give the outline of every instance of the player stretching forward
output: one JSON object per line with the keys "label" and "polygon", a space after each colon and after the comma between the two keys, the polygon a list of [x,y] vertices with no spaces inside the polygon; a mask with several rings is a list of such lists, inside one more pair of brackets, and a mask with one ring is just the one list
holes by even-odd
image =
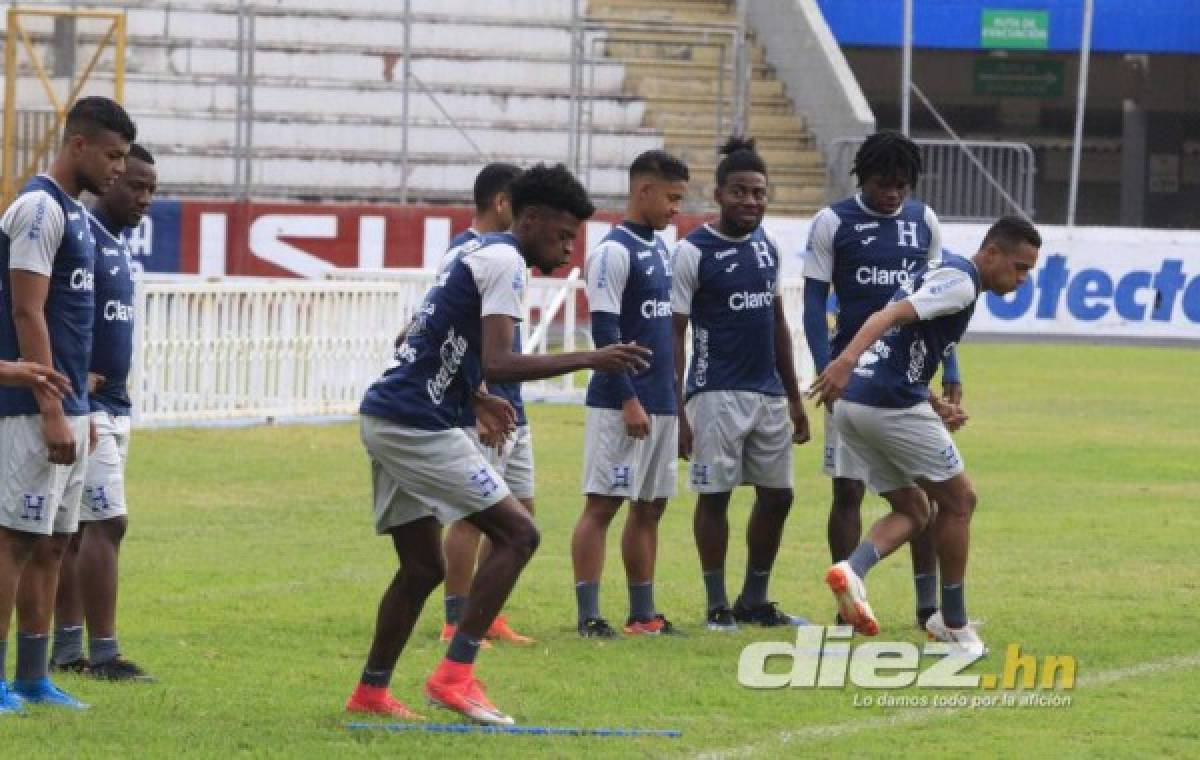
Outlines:
{"label": "player stretching forward", "polygon": [[362,438],[371,460],[377,532],[390,535],[401,566],[380,602],[373,643],[360,681],[346,709],[412,719],[415,715],[388,693],[392,672],[428,595],[444,579],[440,522],[467,519],[489,538],[493,547],[474,576],[462,617],[444,658],[424,687],[430,701],[481,722],[510,724],[513,719],[492,705],[474,674],[474,662],[483,638],[541,539],[531,518],[459,425],[464,406],[472,402],[486,433],[511,429],[516,418],[508,402],[478,391],[483,376],[494,382],[517,382],[561,375],[587,368],[608,372],[641,371],[649,365],[650,350],[622,343],[587,352],[534,356],[513,353],[513,331],[522,314],[521,301],[529,265],[547,274],[568,260],[580,223],[595,211],[584,189],[563,166],[538,166],[526,172],[509,186],[515,220],[512,232],[486,236],[468,247],[442,278],[396,352],[396,364],[369,388],[360,407]]}
{"label": "player stretching forward", "polygon": [[[697,494],[694,529],[707,596],[707,622],[710,630],[731,631],[741,622],[772,626],[804,623],[780,610],[767,597],[768,582],[792,500],[792,444],[809,440],[809,428],[795,374],[790,333],[779,292],[779,249],[761,225],[767,206],[768,182],[766,163],[755,151],[753,139],[731,138],[721,150],[724,157],[717,166],[715,199],[721,211],[717,225],[706,224],[689,234],[675,249],[672,295],[675,364],[678,394],[683,397],[684,336],[691,320],[693,354],[687,377],[686,406],[679,410],[679,455],[691,459],[689,485]],[[730,610],[726,595],[724,570],[728,539],[727,509],[732,489],[742,483],[754,484],[756,497],[747,528],[748,561],[742,592]]]}
{"label": "player stretching forward", "polygon": [[[97,434],[97,445],[88,457],[79,530],[71,540],[60,572],[55,613],[55,633],[51,660],[56,670],[74,672],[114,681],[152,680],[138,665],[121,657],[116,632],[119,549],[127,527],[125,472],[128,455],[131,404],[126,384],[132,360],[135,313],[132,256],[124,234],[137,226],[147,212],[158,183],[153,157],[141,145],[133,144],[127,158],[125,174],[99,199],[90,216],[90,226],[97,241],[95,276],[95,327],[89,375],[89,397],[92,424]],[[89,658],[83,658],[83,626],[86,619]]]}
{"label": "player stretching forward", "polygon": [[[867,137],[855,156],[852,173],[856,175],[862,192],[821,210],[813,220],[805,259],[804,318],[806,340],[819,373],[832,358],[836,358],[869,316],[888,304],[897,287],[927,265],[935,267],[941,255],[940,225],[932,209],[906,196],[918,181],[922,168],[918,147],[900,133],[880,132]],[[845,560],[860,540],[865,468],[840,441],[827,409],[825,417],[824,473],[832,477],[832,502],[826,531],[833,562]],[[911,543],[918,626],[922,627],[937,607],[937,560],[931,530],[918,534]],[[954,352],[946,356],[943,372],[943,393],[951,403],[961,403],[962,388]],[[831,348],[826,319],[826,304],[831,284],[838,303],[837,322]]]}
{"label": "player stretching forward", "polygon": [[[504,437],[501,451],[480,443],[480,449],[487,461],[503,478],[515,498],[532,514],[534,489],[533,446],[519,383],[488,383],[488,392],[508,401],[515,410],[517,429],[515,438]],[[477,176],[473,190],[476,213],[469,228],[452,239],[442,266],[446,272],[461,252],[462,246],[487,234],[508,231],[514,221],[508,187],[521,172],[518,166],[505,163],[493,163],[484,167]],[[447,529],[444,545],[446,568],[444,600],[445,618],[441,639],[447,642],[453,638],[477,564],[490,550],[490,544],[481,538],[481,532],[468,521],[459,519]],[[508,624],[504,614],[496,616],[486,634],[488,639],[498,639],[521,645],[533,643],[533,639],[515,632]],[[475,441],[480,442],[471,405],[466,405],[460,424]],[[515,329],[513,351],[521,354],[520,331]]]}
{"label": "player stretching forward", "polygon": [[676,633],[671,623],[655,609],[653,586],[659,524],[668,500],[676,492],[678,427],[673,368],[671,314],[671,274],[668,247],[656,233],[667,227],[686,194],[689,172],[684,162],[658,149],[640,154],[630,166],[630,193],[625,221],[615,227],[587,257],[587,288],[594,344],[600,346],[632,341],[655,352],[649,370],[639,375],[595,373],[590,381],[586,399],[583,489],[586,503],[571,540],[578,611],[577,630],[582,637],[612,638],[616,634],[599,612],[599,585],[603,569],[607,528],[626,498],[631,502],[621,541],[631,607],[624,629],[629,634]]}
{"label": "player stretching forward", "polygon": [[[20,710],[21,700],[80,709],[86,706],[54,686],[47,677],[49,634],[60,562],[69,538],[77,530],[89,438],[87,382],[94,313],[94,239],[78,196],[83,190],[102,195],[125,171],[125,158],[137,130],[122,107],[106,97],[89,97],[79,100],[67,114],[63,142],[47,174],[32,177],[0,220],[0,361],[20,358],[59,369],[71,380],[71,392],[60,397],[39,386],[32,390],[0,387],[0,515],[0,711]],[[3,679],[3,666],[8,630],[15,604],[18,614],[16,677],[10,693]]]}
{"label": "player stretching forward", "polygon": [[951,433],[967,420],[960,407],[929,393],[928,385],[944,355],[963,337],[979,296],[984,290],[1003,295],[1013,292],[1026,280],[1037,261],[1041,240],[1035,228],[1024,220],[1005,216],[989,229],[978,252],[970,260],[947,253],[939,267],[925,270],[900,287],[887,307],[871,316],[840,354],[815,381],[811,391],[821,404],[833,405],[833,422],[848,448],[865,463],[869,485],[889,502],[893,512],[878,520],[848,559],[835,563],[824,578],[836,597],[842,618],[864,635],[876,635],[880,627],[868,603],[863,578],[876,563],[926,528],[932,514],[927,496],[938,504],[933,527],[941,575],[941,608],[925,623],[930,635],[978,657],[987,651],[966,615],[964,583],[969,543],[969,525],[977,500]]}

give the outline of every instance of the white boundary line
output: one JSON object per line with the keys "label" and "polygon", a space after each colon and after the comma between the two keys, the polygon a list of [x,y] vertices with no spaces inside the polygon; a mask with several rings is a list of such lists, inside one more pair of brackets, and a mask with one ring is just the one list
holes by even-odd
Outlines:
{"label": "white boundary line", "polygon": [[[883,717],[806,727],[801,729],[782,731],[767,742],[712,752],[699,753],[695,757],[699,760],[725,760],[748,757],[765,750],[771,745],[788,743],[794,740],[839,737],[876,729],[929,721],[972,711],[968,708],[950,707],[906,711]],[[1200,667],[1200,651],[1096,673],[1091,675],[1080,675],[1076,681],[1076,688],[1092,688],[1103,687],[1126,680],[1168,671],[1185,670]],[[987,691],[988,695],[1000,695],[1009,692]]]}

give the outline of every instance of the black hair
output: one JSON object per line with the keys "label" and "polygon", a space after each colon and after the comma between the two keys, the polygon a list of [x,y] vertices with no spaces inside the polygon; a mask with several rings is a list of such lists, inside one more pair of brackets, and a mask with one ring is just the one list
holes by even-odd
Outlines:
{"label": "black hair", "polygon": [[480,171],[475,180],[473,190],[474,201],[477,212],[483,213],[490,207],[498,194],[507,191],[511,182],[523,171],[517,166],[509,163],[495,162],[487,165]]}
{"label": "black hair", "polygon": [[649,175],[661,180],[670,182],[681,181],[688,181],[690,177],[688,167],[683,160],[663,150],[653,149],[644,152],[637,156],[629,168],[629,176],[631,180],[639,176]]}
{"label": "black hair", "polygon": [[912,140],[900,133],[892,131],[881,131],[867,137],[857,151],[850,174],[856,175],[859,187],[870,177],[875,176],[883,178],[904,177],[911,188],[915,186],[923,170],[923,166],[918,147]]}
{"label": "black hair", "polygon": [[1042,239],[1039,233],[1032,223],[1025,219],[1014,216],[1006,216],[999,219],[991,226],[986,234],[981,247],[985,247],[989,244],[996,243],[1004,250],[1010,252],[1014,251],[1023,243],[1028,243],[1035,248],[1040,248],[1042,244]]}
{"label": "black hair", "polygon": [[90,138],[94,137],[102,130],[112,131],[131,143],[136,139],[136,127],[123,107],[111,99],[100,96],[90,96],[79,99],[68,112],[64,129],[64,140],[75,135],[81,135]]}
{"label": "black hair", "polygon": [[724,156],[716,167],[716,180],[718,186],[723,186],[729,174],[734,172],[745,171],[757,172],[766,176],[768,172],[765,162],[755,149],[755,138],[736,136],[730,137],[719,150],[719,154]]}
{"label": "black hair", "polygon": [[129,158],[133,158],[148,164],[154,165],[155,161],[152,155],[141,144],[133,143],[130,146]]}
{"label": "black hair", "polygon": [[554,210],[567,212],[580,220],[589,219],[596,210],[589,198],[586,190],[564,165],[547,166],[539,163],[524,172],[511,183],[509,190],[514,216],[519,216],[524,209],[535,206],[543,206]]}

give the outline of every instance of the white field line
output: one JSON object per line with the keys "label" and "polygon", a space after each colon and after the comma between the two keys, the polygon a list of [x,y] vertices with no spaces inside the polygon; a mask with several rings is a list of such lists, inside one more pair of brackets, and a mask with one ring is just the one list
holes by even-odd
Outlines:
{"label": "white field line", "polygon": [[[768,741],[719,751],[701,753],[695,756],[699,760],[728,760],[747,757],[766,749],[768,745],[785,744],[794,740],[839,737],[876,729],[924,722],[970,712],[971,708],[953,707],[938,708],[932,707],[918,710],[909,710],[884,717],[812,726],[793,730],[782,731]],[[1200,667],[1200,652],[1196,652],[1081,676],[1076,679],[1076,688],[1098,688],[1131,679],[1164,672],[1184,670]],[[1019,692],[987,691],[986,695],[993,696]]]}

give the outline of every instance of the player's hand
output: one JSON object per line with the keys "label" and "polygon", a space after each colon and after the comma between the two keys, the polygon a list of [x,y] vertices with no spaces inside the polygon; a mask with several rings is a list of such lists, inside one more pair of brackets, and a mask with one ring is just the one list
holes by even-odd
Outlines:
{"label": "player's hand", "polygon": [[476,430],[480,443],[485,447],[495,451],[499,454],[502,454],[504,448],[508,441],[508,434],[503,431],[494,430],[486,426],[481,424],[477,421],[476,426]]}
{"label": "player's hand", "polygon": [[477,432],[486,446],[497,449],[501,448],[508,434],[516,429],[516,412],[506,399],[487,393],[474,393],[471,401],[476,417]]}
{"label": "player's hand", "polygon": [[622,416],[628,436],[635,439],[644,439],[649,435],[650,427],[650,420],[639,400],[635,396],[622,403]]}
{"label": "player's hand", "polygon": [[934,410],[942,420],[950,432],[955,432],[962,428],[968,420],[968,416],[965,412],[958,404],[954,404],[932,395],[930,402]]}
{"label": "player's hand", "polygon": [[792,440],[794,444],[803,444],[807,442],[811,439],[811,433],[808,418],[801,401],[799,398],[793,400],[789,398],[788,405],[788,411],[793,427],[793,433]]}
{"label": "player's hand", "polygon": [[963,390],[961,382],[943,382],[942,386],[943,398],[950,403],[956,405],[961,405],[963,396]]}
{"label": "player's hand", "polygon": [[38,363],[19,360],[14,362],[0,361],[0,385],[20,386],[29,387],[37,394],[56,401],[73,394],[73,390],[70,380],[64,375],[53,368]]}
{"label": "player's hand", "polygon": [[681,413],[678,416],[678,456],[685,460],[689,460],[692,453],[693,445],[693,434],[689,423],[685,414]]}
{"label": "player's hand", "polygon": [[610,344],[592,352],[592,369],[603,372],[616,373],[629,371],[637,374],[649,368],[653,352],[648,348],[636,345],[635,342]]}
{"label": "player's hand", "polygon": [[105,383],[105,376],[89,371],[87,381],[87,389],[89,394],[94,394]]}
{"label": "player's hand", "polygon": [[61,465],[69,465],[74,463],[76,455],[75,440],[66,417],[60,409],[49,413],[44,413],[42,417],[44,438],[47,449],[47,458],[51,463]]}
{"label": "player's hand", "polygon": [[841,396],[849,381],[853,365],[843,354],[829,363],[813,383],[808,392],[809,398],[815,398],[818,406],[823,404],[828,407]]}

